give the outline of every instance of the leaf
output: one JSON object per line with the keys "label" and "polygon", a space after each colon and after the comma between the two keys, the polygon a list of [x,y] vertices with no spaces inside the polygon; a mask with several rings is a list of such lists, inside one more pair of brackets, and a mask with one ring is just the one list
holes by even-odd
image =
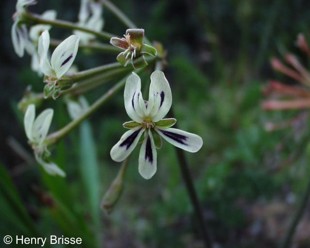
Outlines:
{"label": "leaf", "polygon": [[95,224],[99,226],[100,216],[100,199],[99,190],[100,188],[98,163],[97,158],[96,150],[96,146],[94,141],[90,123],[86,121],[81,124],[80,129],[80,171],[84,185],[87,199],[92,218]]}
{"label": "leaf", "polygon": [[[37,236],[38,234],[33,221],[28,214],[14,184],[13,183],[11,178],[4,166],[0,164],[0,173],[1,177],[0,184],[1,213],[0,215],[2,224],[6,223],[11,224],[12,228],[14,228],[16,232],[22,232],[25,234],[33,236]],[[10,231],[13,232],[13,230],[8,230],[6,227],[6,231]]]}

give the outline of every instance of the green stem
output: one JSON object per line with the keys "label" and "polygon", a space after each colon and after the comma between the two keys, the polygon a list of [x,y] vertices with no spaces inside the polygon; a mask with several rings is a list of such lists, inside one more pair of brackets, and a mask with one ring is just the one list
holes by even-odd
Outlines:
{"label": "green stem", "polygon": [[296,213],[295,214],[287,232],[283,241],[280,246],[282,248],[287,248],[291,247],[292,240],[295,233],[298,225],[302,217],[305,212],[307,205],[309,201],[310,195],[310,181],[309,179],[306,190],[303,196],[299,206]]}
{"label": "green stem", "polygon": [[[137,28],[137,27],[124,13],[111,2],[108,0],[101,0],[101,3],[115,15],[121,22],[129,28]],[[151,44],[151,43],[145,36],[144,39],[147,42],[145,43]]]}
{"label": "green stem", "polygon": [[61,28],[65,28],[73,30],[77,30],[91,34],[95,35],[96,37],[101,38],[105,40],[110,40],[111,37],[116,36],[109,33],[101,31],[102,32],[98,32],[88,28],[80,26],[71,22],[60,20],[53,20],[45,19],[40,16],[29,12],[25,12],[22,17],[25,22],[33,22],[37,24],[41,24],[50,25]]}
{"label": "green stem", "polygon": [[[108,100],[123,87],[126,81],[127,77],[125,77],[122,79],[109,90],[102,96],[93,103],[84,114],[79,117],[79,118],[75,119],[61,129],[51,134],[47,137],[45,142],[47,146],[48,145],[54,144],[56,143],[65,136],[82,122],[86,119],[93,113],[103,104]],[[137,73],[141,71],[141,69],[139,69],[138,71],[137,69]]]}
{"label": "green stem", "polygon": [[66,80],[70,79],[69,80],[75,83],[83,80],[88,79],[99,74],[102,74],[112,70],[119,69],[127,69],[120,64],[121,63],[115,62],[117,63],[112,63],[100,66],[86,70],[79,72],[76,73],[72,75],[65,79]]}
{"label": "green stem", "polygon": [[116,84],[102,96],[92,104],[84,114],[79,117],[79,118],[75,119],[64,127],[56,132],[49,135],[45,141],[47,145],[54,144],[56,143],[65,136],[76,127],[93,113],[103,104],[108,100],[117,92],[123,87],[126,81],[126,78],[124,78],[121,80]]}
{"label": "green stem", "polygon": [[[197,221],[201,237],[203,240],[205,248],[212,248],[212,242],[204,220],[203,212],[199,202],[197,194],[194,185],[186,158],[183,150],[176,148],[176,151],[179,167],[182,175],[183,181],[185,184],[189,198],[190,198],[193,209],[196,216],[196,221]],[[174,118],[173,108],[172,110],[171,108],[171,116]],[[177,127],[177,125],[174,126]]]}
{"label": "green stem", "polygon": [[[112,70],[121,69],[124,71],[128,71],[128,68],[121,65],[120,63],[116,62],[117,63],[112,63],[93,68],[79,72],[76,73],[63,79],[63,82],[66,83],[71,82],[72,84],[83,80],[88,79],[99,74],[102,74]],[[154,61],[158,58],[156,57],[151,57],[149,56],[144,60],[149,63]],[[135,64],[138,64],[144,61],[143,57],[141,57],[135,60]],[[58,82],[61,84],[62,79]]]}
{"label": "green stem", "polygon": [[[94,43],[90,43],[86,44],[79,44],[79,49],[89,49],[102,52],[107,53],[117,54],[121,52],[121,49],[118,48],[108,44]],[[54,39],[52,39],[50,44],[54,47],[58,46],[62,41]]]}
{"label": "green stem", "polygon": [[128,27],[131,28],[137,28],[137,27],[123,12],[112,3],[110,1],[106,0],[101,0],[102,5],[103,5],[108,9],[124,24]]}
{"label": "green stem", "polygon": [[[176,148],[176,152],[179,163],[178,162],[179,166],[185,186],[187,190],[188,195],[191,201],[192,206],[198,223],[200,233],[204,243],[205,248],[212,248],[212,244],[211,237],[207,229],[204,219],[203,213],[198,198],[189,169],[188,163],[185,156],[184,151],[178,148]],[[156,62],[155,68],[158,70],[164,70],[164,65],[161,60]],[[170,111],[171,115],[174,119],[175,115],[172,107]],[[177,127],[177,125],[174,126]]]}
{"label": "green stem", "polygon": [[123,77],[131,71],[132,70],[125,70],[122,68],[118,69],[115,69],[111,71],[107,72],[102,75],[98,75],[80,82],[76,85],[74,85],[70,88],[66,90],[61,91],[61,95],[70,94],[75,95],[79,95],[89,91],[111,80],[116,77]]}

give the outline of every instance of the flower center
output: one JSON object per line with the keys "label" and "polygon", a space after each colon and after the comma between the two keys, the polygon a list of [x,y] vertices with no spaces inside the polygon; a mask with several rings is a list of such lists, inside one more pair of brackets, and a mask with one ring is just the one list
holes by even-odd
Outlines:
{"label": "flower center", "polygon": [[155,124],[153,123],[152,118],[148,117],[145,117],[142,123],[142,127],[145,128],[149,129],[154,128]]}

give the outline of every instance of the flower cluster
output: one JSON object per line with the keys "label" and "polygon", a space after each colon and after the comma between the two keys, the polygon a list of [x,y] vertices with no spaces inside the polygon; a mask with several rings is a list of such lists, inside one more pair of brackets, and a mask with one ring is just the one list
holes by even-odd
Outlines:
{"label": "flower cluster", "polygon": [[127,158],[137,145],[141,137],[143,140],[140,151],[139,158],[139,173],[146,179],[151,178],[155,173],[157,169],[157,153],[156,148],[161,147],[161,138],[167,141],[177,147],[190,152],[197,152],[202,147],[203,142],[200,136],[171,127],[177,122],[174,118],[164,118],[170,110],[172,103],[172,93],[168,82],[163,72],[159,71],[154,71],[151,76],[151,82],[149,92],[149,98],[147,102],[142,98],[141,87],[141,81],[138,75],[134,73],[127,78],[124,93],[124,103],[127,114],[132,120],[123,124],[124,127],[129,129],[112,148],[110,153],[113,160],[120,162]]}
{"label": "flower cluster", "polygon": [[[21,105],[25,110],[24,123],[26,135],[34,151],[36,160],[49,174],[65,176],[64,172],[54,163],[49,160],[50,153],[48,149],[48,145],[54,144],[86,118],[111,96],[125,82],[121,81],[99,99],[89,106],[82,94],[108,80],[113,80],[122,74],[126,75],[135,68],[145,66],[156,60],[164,62],[164,49],[159,45],[155,45],[158,49],[150,45],[149,41],[144,37],[144,29],[127,29],[123,38],[113,37],[108,33],[101,30],[104,24],[102,17],[102,2],[93,0],[81,0],[80,10],[77,23],[56,20],[57,13],[53,10],[48,10],[39,16],[27,11],[28,6],[35,4],[35,0],[18,0],[14,17],[14,22],[11,32],[14,49],[21,58],[25,52],[32,56],[32,69],[44,76],[44,94],[34,94],[29,90]],[[148,101],[143,99],[141,91],[141,80],[136,73],[129,74],[125,86],[124,94],[125,108],[128,115],[132,120],[123,124],[125,128],[129,129],[112,148],[110,154],[112,159],[118,162],[124,161],[131,153],[141,140],[141,145],[139,157],[139,172],[143,178],[150,179],[157,171],[157,151],[161,146],[163,139],[177,147],[190,152],[197,152],[203,146],[203,141],[200,136],[173,127],[177,120],[173,118],[165,118],[172,106],[172,95],[170,86],[163,72],[155,70],[151,75],[151,80]],[[89,49],[97,49],[104,52],[119,51],[109,45],[112,45],[120,49],[117,60],[122,66],[113,63],[92,68],[69,75],[69,71],[73,66],[80,44]],[[36,118],[34,104],[49,97],[55,99],[63,95],[72,121],[68,125],[48,137],[48,133],[54,113],[52,109],[46,109]],[[51,40],[49,30],[53,26],[71,29],[72,34],[62,41]],[[105,44],[94,42],[96,36],[110,40],[110,44]],[[52,53],[49,52],[51,44],[56,47]],[[130,64],[134,68],[123,68]]]}

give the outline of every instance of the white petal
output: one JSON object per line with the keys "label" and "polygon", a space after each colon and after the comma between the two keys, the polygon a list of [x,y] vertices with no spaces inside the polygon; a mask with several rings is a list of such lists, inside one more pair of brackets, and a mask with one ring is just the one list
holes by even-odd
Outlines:
{"label": "white petal", "polygon": [[173,128],[162,129],[160,128],[156,128],[156,131],[167,141],[173,145],[177,147],[192,153],[199,151],[203,144],[203,141],[201,137],[195,134],[184,131],[179,129]]}
{"label": "white petal", "polygon": [[[56,18],[57,12],[54,10],[49,10],[45,11],[44,13],[42,13],[41,17],[45,19],[51,20],[55,20]],[[49,26],[51,25],[46,25]]]}
{"label": "white petal", "polygon": [[31,69],[39,74],[40,77],[42,75],[40,67],[39,58],[37,53],[35,51],[32,55],[31,64]]}
{"label": "white petal", "polygon": [[78,118],[86,112],[89,106],[87,101],[85,97],[81,96],[80,96],[78,100],[73,100],[69,99],[67,102],[67,108],[70,116],[73,120]]}
{"label": "white petal", "polygon": [[142,110],[141,109],[140,104],[141,100],[143,101],[141,90],[141,82],[140,78],[137,74],[133,73],[127,78],[124,93],[124,103],[126,111],[129,117],[133,120],[139,123],[141,123],[143,119],[142,118],[143,114],[144,114]]}
{"label": "white petal", "polygon": [[34,122],[33,127],[33,136],[35,143],[36,141],[39,147],[44,141],[48,133],[48,131],[50,127],[53,115],[53,110],[51,109],[46,109],[38,116]]}
{"label": "white petal", "polygon": [[[51,25],[39,24],[31,27],[29,33],[29,38],[30,36],[31,40],[36,41],[40,38],[39,37],[44,30],[49,30],[51,29]],[[56,18],[57,12],[54,10],[46,10],[41,16],[41,18],[48,20],[55,20]]]}
{"label": "white petal", "polygon": [[88,4],[88,0],[81,0],[80,10],[79,13],[79,17],[78,15],[79,22],[80,24],[84,24],[89,16],[90,12],[89,14],[89,9],[87,5]]}
{"label": "white petal", "polygon": [[151,76],[151,81],[149,93],[149,103],[153,102],[153,107],[151,111],[151,114],[154,122],[156,122],[164,118],[170,109],[172,104],[172,95],[170,86],[163,72],[161,71],[154,71]]}
{"label": "white petal", "polygon": [[92,13],[92,17],[91,18],[97,19],[101,19],[102,11],[102,4],[98,2],[99,3],[95,2],[90,2],[90,8]]}
{"label": "white petal", "polygon": [[53,69],[55,72],[57,78],[59,79],[68,71],[72,64],[77,54],[79,42],[79,37],[76,35],[71,35],[71,36],[67,38],[57,46],[52,55],[51,60],[51,65]]}
{"label": "white petal", "polygon": [[18,0],[16,6],[16,7],[17,12],[21,12],[25,9],[23,8],[30,5],[33,5],[37,2],[34,0]]}
{"label": "white petal", "polygon": [[40,66],[41,72],[45,75],[50,76],[54,76],[54,74],[49,61],[48,54],[49,47],[50,43],[50,36],[48,30],[45,30],[41,35],[39,38],[38,45],[38,53]]}
{"label": "white petal", "polygon": [[91,18],[88,22],[87,27],[91,28],[96,31],[99,32],[100,32],[102,28],[104,23],[102,18],[100,17],[98,18],[95,16]]}
{"label": "white petal", "polygon": [[24,36],[25,28],[26,28],[24,25],[20,27],[18,26],[18,22],[14,22],[11,29],[11,36],[13,44],[14,49],[16,53],[19,57],[23,57],[24,53],[25,45]]}
{"label": "white petal", "polygon": [[132,129],[124,133],[116,145],[113,146],[110,152],[111,157],[114,161],[119,162],[120,162],[126,159],[136,146],[144,130],[140,126],[136,128]]}
{"label": "white petal", "polygon": [[66,176],[65,172],[56,165],[55,163],[51,162],[47,162],[42,159],[39,155],[35,153],[35,157],[37,161],[44,169],[48,174],[52,175],[56,175],[64,177]]}
{"label": "white petal", "polygon": [[25,111],[24,122],[24,126],[27,138],[31,141],[33,141],[33,136],[32,132],[35,116],[35,106],[36,105],[32,104],[28,106],[26,112]]}
{"label": "white petal", "polygon": [[157,169],[157,153],[153,137],[151,131],[148,131],[148,133],[145,133],[145,137],[142,145],[140,150],[139,159],[139,172],[141,176],[145,179],[149,179],[156,173]]}

